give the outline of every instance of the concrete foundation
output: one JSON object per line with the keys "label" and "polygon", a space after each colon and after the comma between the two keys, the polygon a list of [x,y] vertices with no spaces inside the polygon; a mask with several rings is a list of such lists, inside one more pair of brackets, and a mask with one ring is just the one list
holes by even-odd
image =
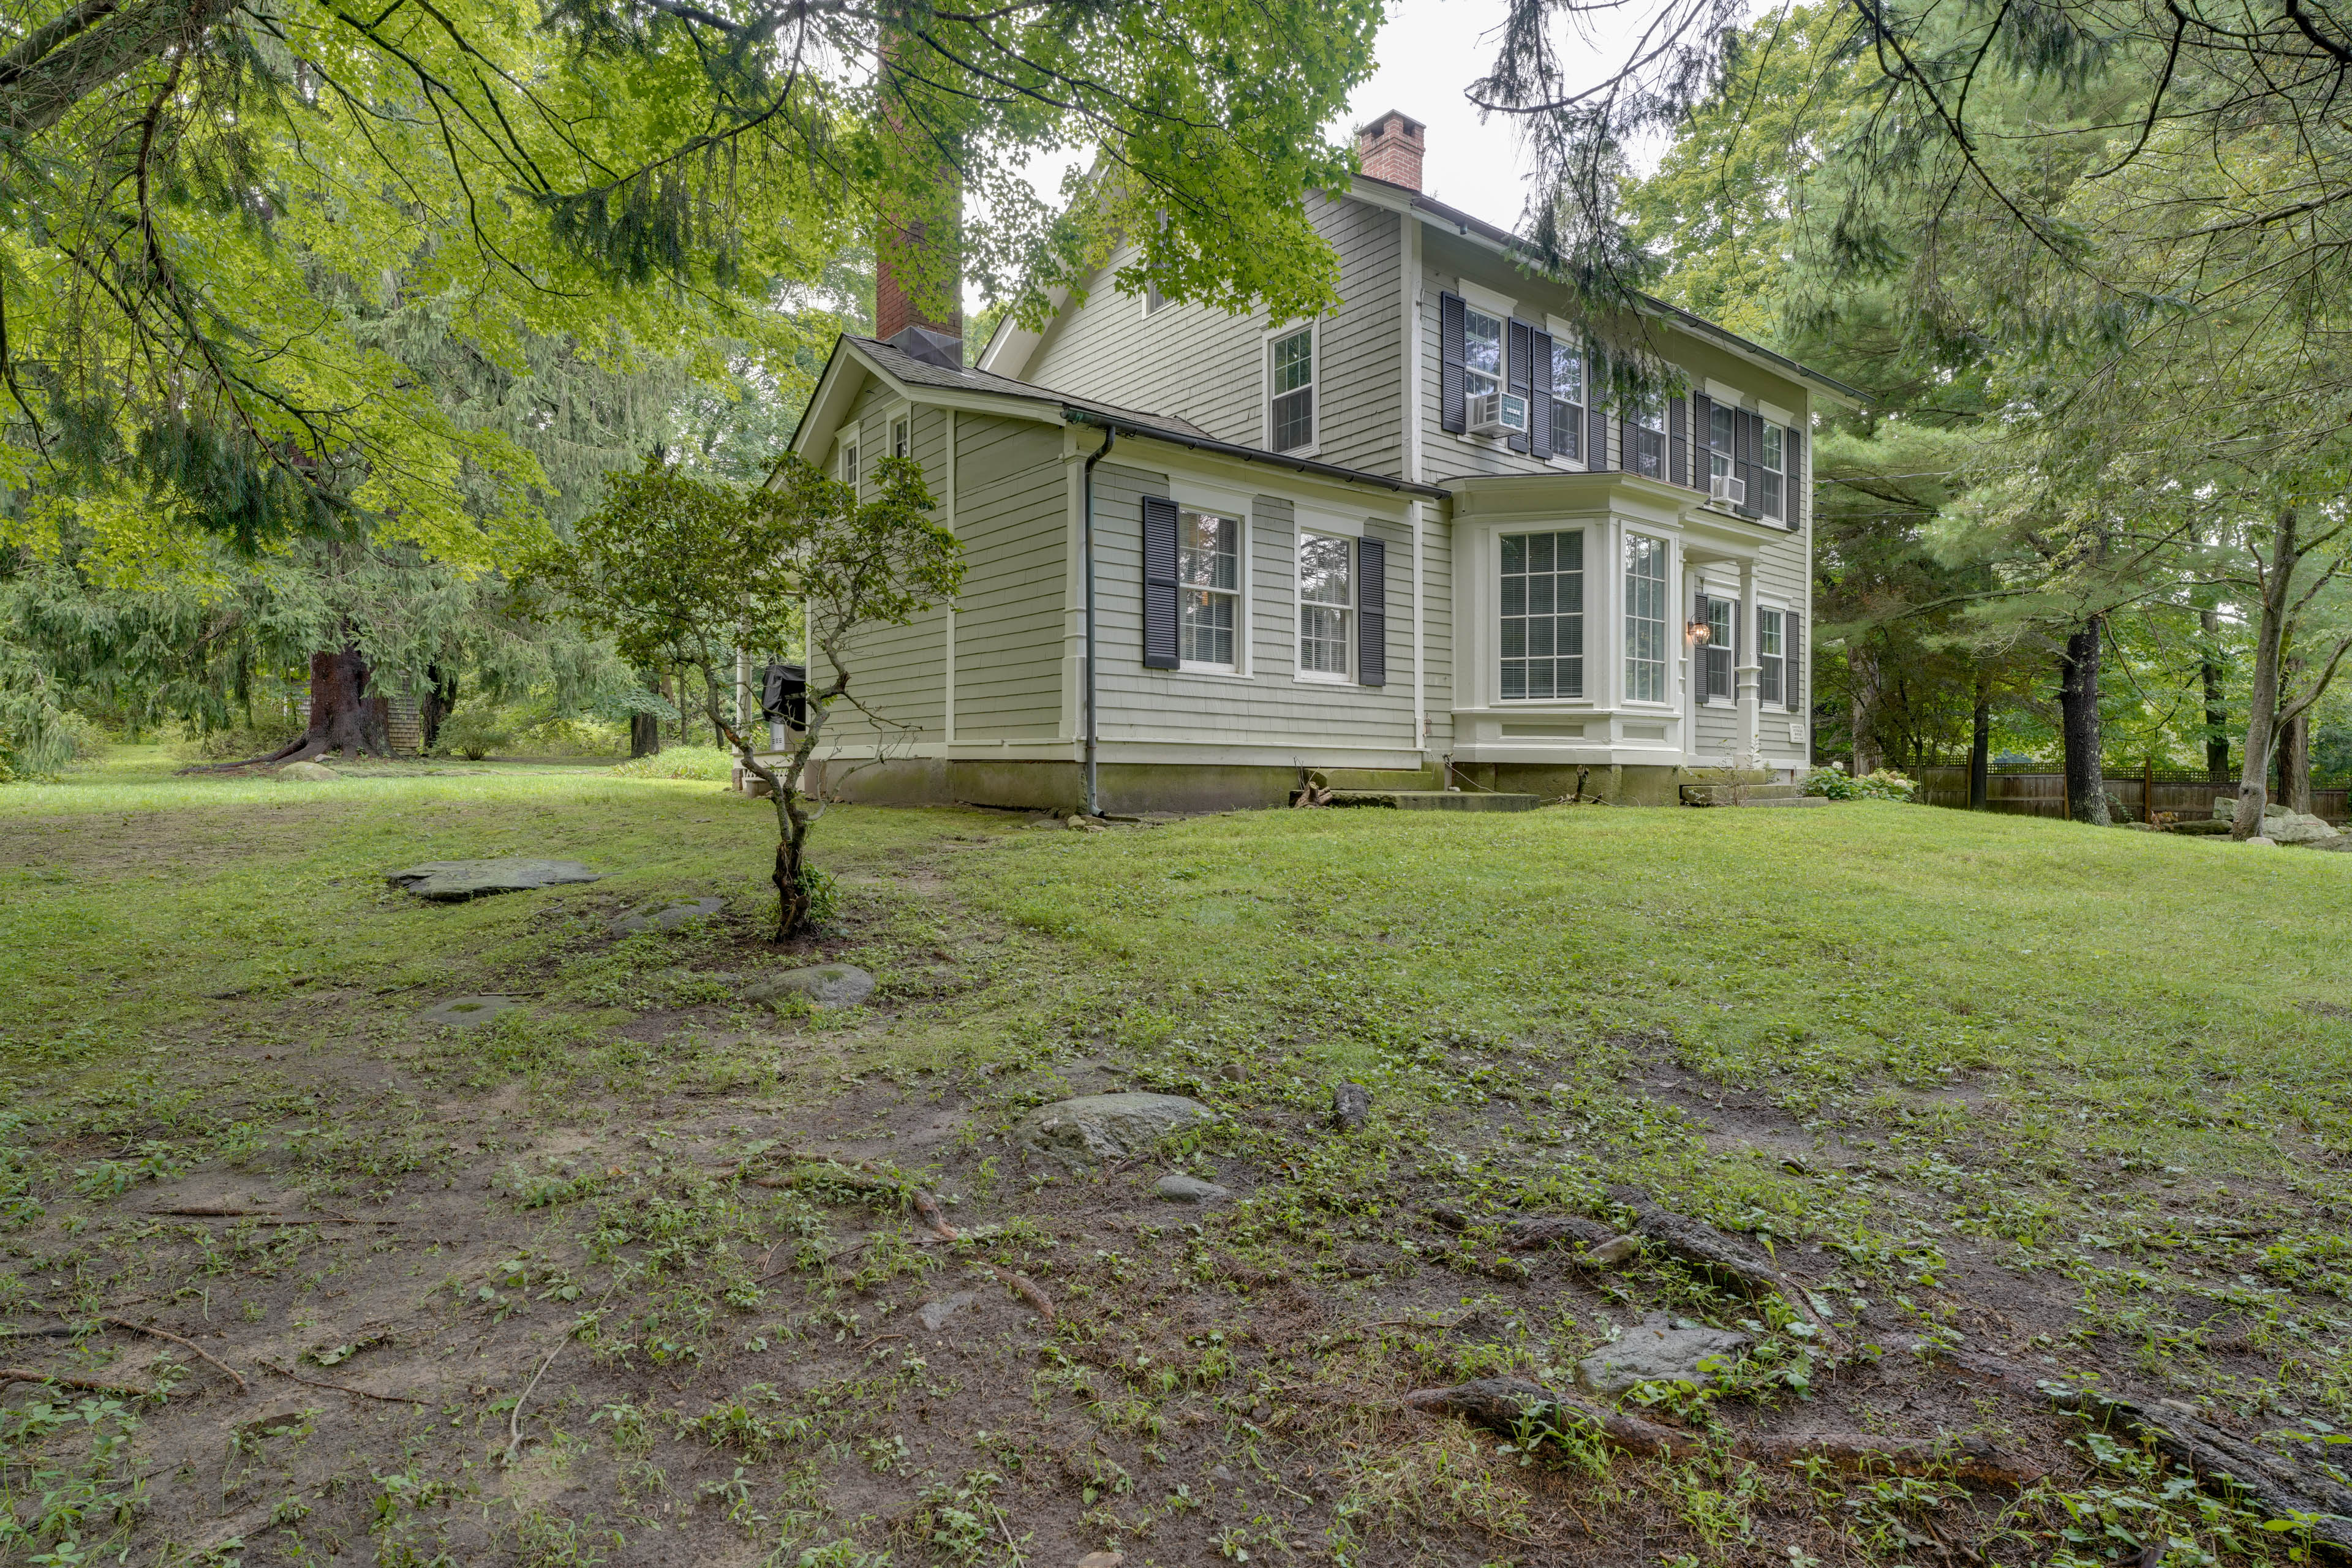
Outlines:
{"label": "concrete foundation", "polygon": [[[813,764],[813,784],[856,803],[908,805],[961,804],[1071,815],[1083,808],[1084,770],[1079,763],[922,759],[897,759],[878,764],[841,768],[829,778],[827,763]],[[1299,770],[1293,767],[1119,763],[1098,766],[1100,809],[1121,815],[1285,808],[1299,784]],[[1671,765],[1588,768],[1582,781],[1582,794],[1618,805],[1669,806],[1681,805],[1680,788],[1695,772]],[[1579,770],[1571,766],[1502,763],[1458,763],[1454,771],[1464,788],[1561,801],[1579,789]],[[1440,768],[1417,770],[1317,769],[1328,787],[1339,791],[1431,791],[1444,787]]]}

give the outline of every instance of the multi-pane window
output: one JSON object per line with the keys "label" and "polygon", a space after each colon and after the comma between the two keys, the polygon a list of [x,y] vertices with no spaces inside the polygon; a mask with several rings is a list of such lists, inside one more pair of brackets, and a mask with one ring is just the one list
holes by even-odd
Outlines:
{"label": "multi-pane window", "polygon": [[1719,403],[1711,405],[1707,430],[1704,433],[1708,457],[1709,478],[1729,478],[1735,473],[1733,455],[1735,410]]}
{"label": "multi-pane window", "polygon": [[1665,478],[1665,416],[1663,404],[1653,397],[1635,404],[1626,423],[1630,447],[1623,458],[1626,471],[1655,479]]}
{"label": "multi-pane window", "polygon": [[1758,495],[1750,498],[1752,506],[1764,517],[1778,520],[1784,516],[1782,505],[1784,489],[1783,427],[1765,422],[1761,425],[1757,468]]}
{"label": "multi-pane window", "polygon": [[1757,631],[1759,673],[1759,700],[1777,706],[1784,703],[1785,658],[1784,654],[1784,617],[1780,609],[1759,608]]}
{"label": "multi-pane window", "polygon": [[1503,535],[1500,539],[1500,694],[1504,700],[1536,700],[1580,697],[1583,693],[1582,647],[1582,535],[1580,531]]}
{"label": "multi-pane window", "polygon": [[1551,348],[1550,445],[1553,454],[1572,460],[1580,457],[1584,423],[1584,368],[1581,355],[1555,340]]}
{"label": "multi-pane window", "polygon": [[1466,396],[1475,397],[1502,390],[1505,367],[1504,324],[1500,319],[1471,306],[1465,306],[1464,312],[1465,374]]}
{"label": "multi-pane window", "polygon": [[1270,344],[1268,430],[1270,449],[1283,451],[1312,445],[1315,438],[1314,379],[1314,332],[1311,325],[1273,340]]}
{"label": "multi-pane window", "polygon": [[911,455],[910,421],[904,416],[892,420],[890,434],[890,451],[893,458],[905,458]]}
{"label": "multi-pane window", "polygon": [[1236,666],[1240,524],[1237,519],[1184,510],[1178,520],[1180,617],[1180,658],[1184,665],[1231,669]]}
{"label": "multi-pane window", "polygon": [[1736,601],[1723,597],[1710,597],[1706,602],[1708,639],[1702,650],[1703,694],[1704,698],[1729,700],[1734,696],[1734,675],[1736,658]]}
{"label": "multi-pane window", "polygon": [[856,487],[860,478],[858,445],[855,441],[843,443],[841,449],[841,461],[839,478],[844,482]]}
{"label": "multi-pane window", "polygon": [[1345,678],[1350,674],[1351,623],[1355,607],[1352,540],[1343,537],[1302,533],[1299,549],[1299,668],[1304,674]]}
{"label": "multi-pane window", "polygon": [[1667,699],[1667,574],[1665,543],[1658,539],[1629,534],[1625,542],[1625,695],[1628,700],[1663,702]]}

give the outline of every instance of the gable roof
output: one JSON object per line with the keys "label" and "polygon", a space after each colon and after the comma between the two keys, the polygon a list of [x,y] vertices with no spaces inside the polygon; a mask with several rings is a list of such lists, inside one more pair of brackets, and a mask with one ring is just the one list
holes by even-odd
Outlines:
{"label": "gable roof", "polygon": [[[1666,319],[1742,360],[1807,384],[1828,400],[1850,407],[1862,407],[1869,399],[1860,389],[1811,369],[1677,306],[1648,295],[1641,295],[1644,310]],[[1443,225],[1506,258],[1517,258],[1523,247],[1510,231],[1432,198],[1416,189],[1360,174],[1355,177],[1350,195],[1377,206],[1408,213],[1425,224]],[[1045,336],[1018,327],[1009,313],[1000,322],[981,356],[981,363],[997,363],[1010,356],[1025,365]],[[1054,317],[1058,318],[1067,302],[1068,289],[1057,288],[1050,296]]]}
{"label": "gable roof", "polygon": [[1181,416],[1139,411],[1067,394],[981,369],[948,367],[916,357],[881,340],[842,334],[788,445],[803,458],[830,441],[855,406],[858,369],[878,376],[912,398],[966,410],[1034,420],[1051,425],[1089,426],[1345,483],[1370,486],[1392,492],[1440,499],[1449,493],[1434,487],[1221,440]]}

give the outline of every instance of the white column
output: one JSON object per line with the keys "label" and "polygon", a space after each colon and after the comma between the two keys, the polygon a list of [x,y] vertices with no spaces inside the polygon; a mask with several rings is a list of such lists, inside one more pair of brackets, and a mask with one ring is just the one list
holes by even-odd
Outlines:
{"label": "white column", "polygon": [[1756,563],[1751,557],[1740,563],[1740,605],[1735,667],[1738,721],[1738,767],[1748,768],[1760,764],[1760,669]]}

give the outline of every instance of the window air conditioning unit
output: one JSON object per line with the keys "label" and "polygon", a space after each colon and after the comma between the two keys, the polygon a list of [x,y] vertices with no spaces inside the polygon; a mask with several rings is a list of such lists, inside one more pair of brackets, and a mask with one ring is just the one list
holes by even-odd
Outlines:
{"label": "window air conditioning unit", "polygon": [[1747,483],[1743,479],[1727,476],[1710,476],[1710,500],[1724,502],[1735,507],[1746,505]]}
{"label": "window air conditioning unit", "polygon": [[1523,435],[1529,429],[1527,399],[1517,395],[1504,393],[1491,393],[1470,396],[1467,401],[1467,429],[1471,435],[1486,436]]}

